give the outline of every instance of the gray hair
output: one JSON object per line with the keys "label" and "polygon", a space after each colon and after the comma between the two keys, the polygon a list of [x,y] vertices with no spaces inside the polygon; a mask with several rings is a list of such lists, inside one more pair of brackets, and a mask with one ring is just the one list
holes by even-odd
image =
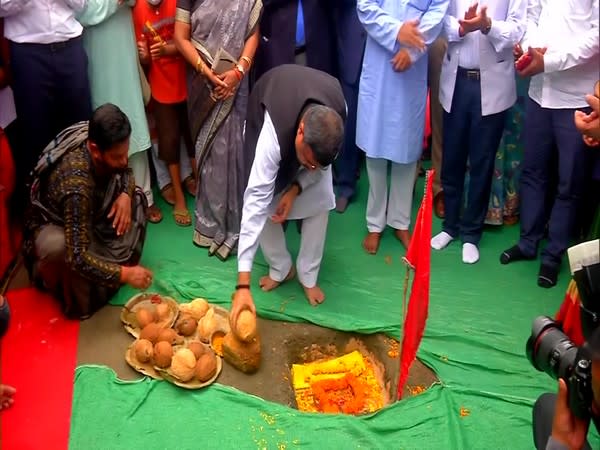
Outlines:
{"label": "gray hair", "polygon": [[304,143],[310,146],[318,163],[323,167],[330,165],[336,158],[341,148],[344,135],[344,126],[343,119],[336,111],[329,107],[321,105],[312,105],[307,108],[303,116],[302,120],[304,124]]}

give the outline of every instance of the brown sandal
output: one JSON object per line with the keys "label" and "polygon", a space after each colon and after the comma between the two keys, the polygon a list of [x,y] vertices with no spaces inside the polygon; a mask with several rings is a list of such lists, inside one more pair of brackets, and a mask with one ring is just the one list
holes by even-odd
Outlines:
{"label": "brown sandal", "polygon": [[170,205],[173,206],[175,203],[175,195],[174,188],[172,183],[169,183],[163,187],[160,191],[161,195],[165,201],[166,202]]}
{"label": "brown sandal", "polygon": [[149,206],[146,212],[146,219],[151,223],[155,224],[161,222],[163,218],[162,212],[161,211],[156,204],[152,204],[154,205]]}
{"label": "brown sandal", "polygon": [[194,175],[190,175],[183,180],[183,184],[188,194],[195,198],[197,190],[197,185],[196,181],[193,176]]}

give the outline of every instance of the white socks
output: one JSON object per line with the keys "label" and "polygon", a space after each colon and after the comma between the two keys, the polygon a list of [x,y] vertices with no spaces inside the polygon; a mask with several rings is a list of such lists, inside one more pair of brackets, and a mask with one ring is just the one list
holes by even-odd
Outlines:
{"label": "white socks", "polygon": [[463,262],[467,264],[472,264],[476,263],[479,259],[479,251],[476,245],[469,243],[464,243],[463,245],[462,256]]}
{"label": "white socks", "polygon": [[[476,245],[469,243],[464,243],[462,253],[462,259],[464,263],[469,264],[473,264],[479,261],[479,251]],[[446,232],[442,231],[431,239],[431,247],[436,250],[441,250],[448,246],[448,244],[454,240],[454,238]]]}
{"label": "white socks", "polygon": [[438,234],[431,239],[431,247],[436,250],[441,250],[447,246],[454,238],[446,232],[442,231],[442,232]]}

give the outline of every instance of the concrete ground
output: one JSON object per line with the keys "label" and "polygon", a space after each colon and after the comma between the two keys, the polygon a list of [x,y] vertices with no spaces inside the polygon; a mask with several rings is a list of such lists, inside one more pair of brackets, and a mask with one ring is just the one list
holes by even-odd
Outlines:
{"label": "concrete ground", "polygon": [[[240,390],[271,401],[295,407],[295,402],[291,382],[290,369],[292,364],[311,360],[309,354],[335,352],[341,353],[347,349],[349,342],[357,340],[365,346],[371,354],[380,361],[384,371],[383,377],[390,397],[395,397],[399,367],[399,360],[397,356],[387,354],[393,345],[392,340],[383,334],[361,335],[354,333],[345,333],[306,323],[292,323],[259,319],[259,328],[262,344],[262,360],[260,370],[252,375],[243,374],[225,363],[217,381],[222,384],[232,386]],[[119,378],[126,380],[141,379],[141,375],[128,366],[124,357],[125,351],[133,339],[124,329],[119,318],[121,307],[109,305],[97,312],[92,318],[81,322],[79,340],[77,363],[106,365],[114,370]],[[408,387],[428,387],[437,380],[433,372],[417,360],[412,367],[403,397],[413,395]],[[30,285],[26,271],[21,265],[13,273],[8,285],[8,290]]]}

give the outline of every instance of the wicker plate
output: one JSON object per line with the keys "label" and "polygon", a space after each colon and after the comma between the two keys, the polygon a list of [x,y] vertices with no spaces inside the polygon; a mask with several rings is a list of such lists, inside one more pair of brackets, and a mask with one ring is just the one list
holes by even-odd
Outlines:
{"label": "wicker plate", "polygon": [[163,379],[179,387],[191,390],[200,389],[210,385],[210,384],[214,383],[220,374],[222,369],[222,359],[217,355],[215,355],[216,359],[217,369],[215,375],[209,380],[205,382],[201,382],[195,379],[185,383],[181,381],[174,376],[169,369],[160,369],[158,370]]}
{"label": "wicker plate", "polygon": [[142,307],[151,307],[156,304],[162,302],[166,302],[169,306],[171,312],[168,317],[158,322],[160,328],[168,328],[172,327],[178,317],[179,311],[178,304],[174,299],[156,294],[150,293],[140,293],[131,298],[122,308],[120,317],[125,329],[135,338],[139,338],[141,330],[135,317],[136,310]]}
{"label": "wicker plate", "polygon": [[133,369],[142,374],[154,379],[158,380],[162,380],[163,378],[151,363],[142,363],[138,361],[136,357],[134,348],[136,341],[135,341],[127,348],[125,356],[126,361]]}
{"label": "wicker plate", "polygon": [[[230,331],[229,318],[229,311],[226,309],[216,305],[210,304],[208,305],[214,309],[215,314],[214,316],[217,322],[217,328],[212,332],[220,331],[226,334]],[[198,332],[198,330],[196,327],[196,332],[191,335],[184,338],[186,343],[190,341],[199,341],[205,344],[209,344],[209,342],[204,342],[201,338]]]}

